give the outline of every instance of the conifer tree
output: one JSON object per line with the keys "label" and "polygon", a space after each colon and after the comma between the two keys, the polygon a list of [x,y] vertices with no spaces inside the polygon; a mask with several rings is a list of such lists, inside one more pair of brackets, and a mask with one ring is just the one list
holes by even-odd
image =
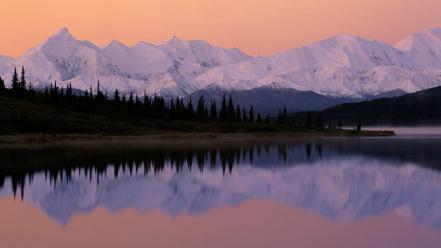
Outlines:
{"label": "conifer tree", "polygon": [[338,119],[338,123],[337,126],[340,130],[343,126],[343,122],[341,117],[339,115]]}
{"label": "conifer tree", "polygon": [[18,76],[16,68],[14,68],[14,71],[12,79],[12,89],[15,91],[17,91],[20,87]]}
{"label": "conifer tree", "polygon": [[4,80],[0,77],[0,93],[5,91],[5,89],[6,89]]}
{"label": "conifer tree", "polygon": [[262,124],[263,122],[263,120],[260,113],[258,113],[256,121],[257,124]]}
{"label": "conifer tree", "polygon": [[243,108],[242,111],[242,121],[244,122],[248,122],[248,117],[247,112],[245,108]]}
{"label": "conifer tree", "polygon": [[146,93],[145,91],[144,93],[144,97],[143,101],[144,107],[144,111],[146,115],[149,115],[151,110],[152,102],[151,104],[151,99]]}
{"label": "conifer tree", "polygon": [[254,123],[255,122],[254,111],[252,106],[251,106],[249,111],[248,120],[250,123]]}
{"label": "conifer tree", "polygon": [[311,112],[308,111],[306,115],[305,126],[307,128],[311,128],[312,126],[312,121]]}
{"label": "conifer tree", "polygon": [[317,118],[316,121],[316,127],[321,128],[323,127],[323,121],[322,114],[320,113]]}
{"label": "conifer tree", "polygon": [[226,117],[227,121],[234,121],[235,119],[236,113],[235,115],[235,110],[233,101],[231,96],[230,94],[227,106],[227,115]]}
{"label": "conifer tree", "polygon": [[22,65],[21,71],[21,75],[20,79],[19,86],[22,90],[25,90],[26,88],[25,70],[23,66]]}
{"label": "conifer tree", "polygon": [[120,101],[119,91],[116,89],[114,93],[114,101],[117,103],[121,102]]}
{"label": "conifer tree", "polygon": [[217,109],[215,100],[211,100],[210,111],[209,117],[210,121],[216,121],[218,120]]}
{"label": "conifer tree", "polygon": [[[89,97],[89,91],[86,89],[84,96],[87,100]],[[51,85],[51,87],[52,87],[52,86]]]}
{"label": "conifer tree", "polygon": [[134,104],[134,99],[133,94],[131,91],[128,102],[131,106],[132,105]]}
{"label": "conifer tree", "polygon": [[235,117],[235,121],[240,122],[242,121],[241,114],[241,110],[239,105],[237,105],[236,108]]}
{"label": "conifer tree", "polygon": [[90,86],[89,92],[89,96],[92,100],[94,97],[93,90],[92,86]]}
{"label": "conifer tree", "polygon": [[219,113],[219,120],[222,121],[227,121],[227,104],[225,96],[225,94],[224,94],[222,99],[220,112]]}
{"label": "conifer tree", "polygon": [[283,123],[282,111],[279,109],[277,117],[278,119],[278,124],[280,125],[284,124]]}
{"label": "conifer tree", "polygon": [[201,97],[199,98],[196,112],[196,116],[199,121],[205,121],[206,119],[206,111],[204,98],[203,96],[199,96]]}
{"label": "conifer tree", "polygon": [[194,108],[192,102],[192,100],[191,97],[187,105],[187,118],[188,120],[192,120],[192,119],[194,116]]}
{"label": "conifer tree", "polygon": [[283,124],[287,124],[288,122],[287,111],[286,107],[284,107],[282,113]]}
{"label": "conifer tree", "polygon": [[268,114],[267,114],[264,121],[266,125],[267,124],[270,124],[270,118]]}

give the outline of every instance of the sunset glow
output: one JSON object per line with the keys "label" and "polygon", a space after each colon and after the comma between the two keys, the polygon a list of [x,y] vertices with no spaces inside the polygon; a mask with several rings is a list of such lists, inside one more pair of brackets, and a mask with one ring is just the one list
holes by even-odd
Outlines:
{"label": "sunset glow", "polygon": [[27,1],[1,1],[2,14],[0,48],[0,53],[16,57],[20,55],[30,48],[45,40],[48,36],[65,26],[79,39],[87,39],[99,45],[105,45],[115,38],[131,46],[141,40],[155,43],[159,43],[175,35],[183,39],[202,39],[221,46],[239,48],[251,54],[269,55],[280,52],[324,38],[342,33],[356,35],[371,39],[383,40],[392,44],[411,33],[424,29],[441,26],[441,0],[411,0],[407,1],[397,0],[384,1],[380,0],[260,0],[160,0],[128,0],[124,1],[108,0],[87,0],[65,1],[47,0]]}

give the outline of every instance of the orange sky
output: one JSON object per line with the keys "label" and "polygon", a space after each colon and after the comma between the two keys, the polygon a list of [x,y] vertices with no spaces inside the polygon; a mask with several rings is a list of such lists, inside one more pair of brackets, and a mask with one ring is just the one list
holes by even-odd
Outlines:
{"label": "orange sky", "polygon": [[0,0],[1,17],[0,26],[1,35],[0,42],[0,54],[17,56],[37,44],[65,25],[78,39],[87,39],[99,45],[105,45],[114,38],[130,45],[142,40],[157,43],[166,40],[174,34],[183,39],[204,39],[213,44],[228,47],[237,47],[251,54],[269,55],[341,33],[358,35],[371,39],[377,39],[393,43],[413,32],[424,29],[441,26],[441,0],[278,0],[113,0],[26,0],[22,1],[12,0]]}

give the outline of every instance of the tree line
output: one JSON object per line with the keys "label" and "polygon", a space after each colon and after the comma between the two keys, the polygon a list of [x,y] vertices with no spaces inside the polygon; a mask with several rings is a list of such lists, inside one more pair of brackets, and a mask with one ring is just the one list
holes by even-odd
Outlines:
{"label": "tree line", "polygon": [[51,83],[43,89],[36,91],[31,83],[26,81],[26,75],[25,68],[22,66],[20,76],[15,67],[12,77],[10,87],[6,87],[5,81],[0,77],[0,95],[6,95],[19,99],[23,99],[33,101],[67,109],[71,111],[122,118],[143,117],[168,120],[179,120],[205,122],[236,122],[241,123],[291,125],[289,126],[308,128],[327,128],[332,129],[341,128],[343,125],[341,118],[336,121],[332,121],[325,125],[321,114],[316,115],[314,121],[311,112],[307,112],[302,120],[289,119],[286,107],[278,111],[278,115],[272,119],[268,114],[264,118],[260,113],[256,113],[253,107],[245,108],[235,104],[231,96],[227,97],[224,94],[219,107],[215,100],[206,101],[202,95],[194,104],[191,98],[186,102],[180,97],[166,99],[162,96],[155,95],[151,96],[145,94],[141,97],[132,93],[128,94],[122,94],[117,88],[110,97],[101,88],[99,80],[94,90],[92,86],[84,91],[74,90],[71,83],[64,87],[60,87],[57,82]]}
{"label": "tree line", "polygon": [[205,122],[205,121],[222,122],[235,122],[254,123],[261,124],[270,122],[270,118],[267,114],[264,119],[260,113],[255,113],[253,107],[245,108],[235,105],[231,96],[227,98],[225,94],[219,107],[213,99],[207,103],[202,95],[197,102],[193,103],[192,98],[186,102],[182,98],[178,97],[165,100],[163,96],[154,95],[150,96],[145,93],[142,97],[132,94],[122,94],[119,90],[115,90],[112,96],[109,97],[106,92],[101,89],[99,80],[94,90],[92,86],[84,91],[74,90],[70,82],[66,87],[61,87],[55,82],[48,85],[42,90],[39,91],[35,90],[32,84],[26,81],[26,73],[23,66],[19,77],[16,67],[12,76],[11,87],[7,88],[4,81],[0,76],[0,95],[6,95],[21,99],[35,101],[75,111],[101,115],[124,116],[128,117],[133,116],[172,120],[181,120]]}

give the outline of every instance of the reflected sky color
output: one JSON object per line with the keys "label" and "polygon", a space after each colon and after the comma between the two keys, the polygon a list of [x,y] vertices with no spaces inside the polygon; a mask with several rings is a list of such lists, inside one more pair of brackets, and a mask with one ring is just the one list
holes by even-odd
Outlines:
{"label": "reflected sky color", "polygon": [[[53,169],[48,160],[38,154],[49,151],[30,151],[34,161],[26,166],[15,156],[19,153],[21,158],[28,156],[24,151],[2,150],[0,154],[4,168],[0,177],[0,237],[5,247],[25,247],[31,244],[38,247],[120,247],[124,245],[131,247],[144,247],[148,245],[155,247],[290,247],[294,244],[305,247],[437,247],[441,239],[441,172],[437,166],[440,155],[432,151],[441,145],[441,140],[433,139],[310,139],[267,143],[227,144],[196,147],[173,148],[165,143],[161,149],[159,144],[135,154],[112,151],[112,156],[99,157],[99,150],[86,154],[78,147],[65,153],[70,160],[79,161],[77,168],[65,163],[66,170]],[[54,159],[63,163],[63,155]]]}
{"label": "reflected sky color", "polygon": [[324,247],[438,247],[441,240],[440,230],[432,230],[428,228],[414,225],[409,221],[394,213],[387,214],[356,221],[352,220],[337,222],[304,210],[294,209],[272,201],[251,201],[234,208],[228,207],[214,210],[200,216],[182,216],[173,218],[166,214],[155,212],[141,214],[129,209],[114,215],[101,208],[96,209],[89,213],[79,215],[66,226],[60,226],[36,209],[26,204],[22,204],[11,199],[2,199],[0,203],[2,210],[2,220],[10,225],[0,225],[0,236],[5,247],[148,247],[288,247]]}

